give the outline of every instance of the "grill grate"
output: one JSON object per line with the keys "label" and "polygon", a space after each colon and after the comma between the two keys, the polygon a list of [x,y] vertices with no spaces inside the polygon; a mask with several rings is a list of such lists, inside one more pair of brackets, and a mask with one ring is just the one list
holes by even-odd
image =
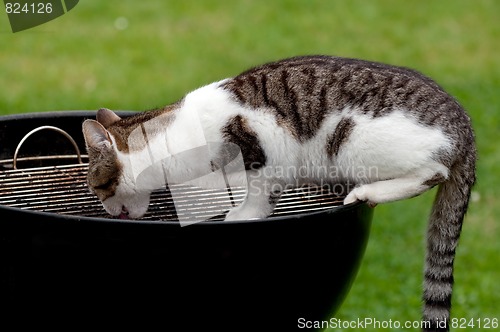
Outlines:
{"label": "grill grate", "polygon": [[[86,182],[88,164],[79,164],[7,170],[0,172],[0,205],[24,209],[70,215],[104,218],[111,218],[105,211],[100,202],[88,189]],[[152,193],[149,209],[143,219],[173,221],[188,217],[191,221],[212,220],[222,220],[225,213],[232,207],[226,189],[205,189],[183,185],[172,185],[166,188]],[[329,191],[325,188],[315,187],[307,187],[287,191],[283,194],[276,207],[273,216],[285,216],[301,213],[325,210],[342,205],[343,197]],[[245,192],[244,188],[233,188],[232,193],[232,198],[237,205],[243,200]]]}

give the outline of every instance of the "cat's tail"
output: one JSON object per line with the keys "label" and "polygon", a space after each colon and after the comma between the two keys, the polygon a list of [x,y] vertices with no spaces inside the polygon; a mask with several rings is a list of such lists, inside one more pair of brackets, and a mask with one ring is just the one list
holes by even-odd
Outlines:
{"label": "cat's tail", "polygon": [[423,314],[423,322],[431,325],[424,326],[423,331],[449,331],[452,288],[454,280],[453,273],[453,265],[455,253],[462,227],[464,216],[467,210],[472,186],[475,181],[475,173],[476,151],[475,152],[473,141],[466,156],[464,156],[451,167],[448,180],[439,186],[430,217],[427,235],[427,255],[426,260],[423,299],[424,303]]}

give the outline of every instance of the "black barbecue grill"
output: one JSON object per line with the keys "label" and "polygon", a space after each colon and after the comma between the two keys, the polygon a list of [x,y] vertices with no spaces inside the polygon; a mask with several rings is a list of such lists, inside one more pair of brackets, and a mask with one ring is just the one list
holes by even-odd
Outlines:
{"label": "black barbecue grill", "polygon": [[[121,308],[121,319],[131,319],[124,312],[137,310],[138,303],[149,312],[155,308],[163,313],[155,318],[170,326],[194,320],[219,328],[245,326],[275,326],[277,332],[297,329],[297,320],[302,317],[308,320],[324,319],[337,310],[346,295],[359,266],[368,239],[372,210],[364,204],[342,205],[343,196],[318,186],[288,190],[279,201],[273,215],[264,220],[224,222],[224,215],[232,205],[241,202],[245,192],[244,188],[232,188],[229,201],[227,190],[205,189],[184,185],[173,185],[153,192],[149,210],[142,220],[121,220],[111,218],[86,185],[87,160],[81,129],[83,120],[95,117],[95,112],[69,111],[5,116],[0,118],[0,222],[2,270],[1,296],[13,310],[22,310],[27,302],[39,312],[47,309],[45,303],[49,300],[68,315],[81,319],[82,310],[70,310],[90,301],[95,315],[100,309]],[[187,214],[196,223],[187,227],[180,227],[179,219]],[[119,116],[127,116],[132,112],[121,112]]]}

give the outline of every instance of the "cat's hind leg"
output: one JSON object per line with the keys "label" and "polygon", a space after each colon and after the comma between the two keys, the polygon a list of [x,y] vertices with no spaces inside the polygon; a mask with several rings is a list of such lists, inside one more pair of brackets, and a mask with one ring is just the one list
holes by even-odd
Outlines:
{"label": "cat's hind leg", "polygon": [[344,204],[349,204],[358,201],[365,201],[371,206],[381,203],[385,203],[409,198],[417,196],[428,190],[436,185],[445,181],[447,177],[440,170],[432,173],[426,172],[413,174],[393,179],[378,181],[362,185],[353,189],[344,200]]}

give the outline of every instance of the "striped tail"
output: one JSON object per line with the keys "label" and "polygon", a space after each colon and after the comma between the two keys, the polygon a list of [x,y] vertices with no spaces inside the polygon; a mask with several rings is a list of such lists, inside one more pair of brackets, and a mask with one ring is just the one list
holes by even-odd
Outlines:
{"label": "striped tail", "polygon": [[472,148],[468,151],[468,155],[463,158],[451,168],[449,179],[440,186],[437,193],[430,217],[427,236],[427,255],[426,260],[423,298],[424,302],[423,315],[423,321],[427,324],[422,330],[427,331],[449,331],[452,289],[454,280],[453,273],[453,264],[456,250],[462,227],[463,220],[468,206],[471,189],[475,181],[475,168],[476,154],[472,143]]}

